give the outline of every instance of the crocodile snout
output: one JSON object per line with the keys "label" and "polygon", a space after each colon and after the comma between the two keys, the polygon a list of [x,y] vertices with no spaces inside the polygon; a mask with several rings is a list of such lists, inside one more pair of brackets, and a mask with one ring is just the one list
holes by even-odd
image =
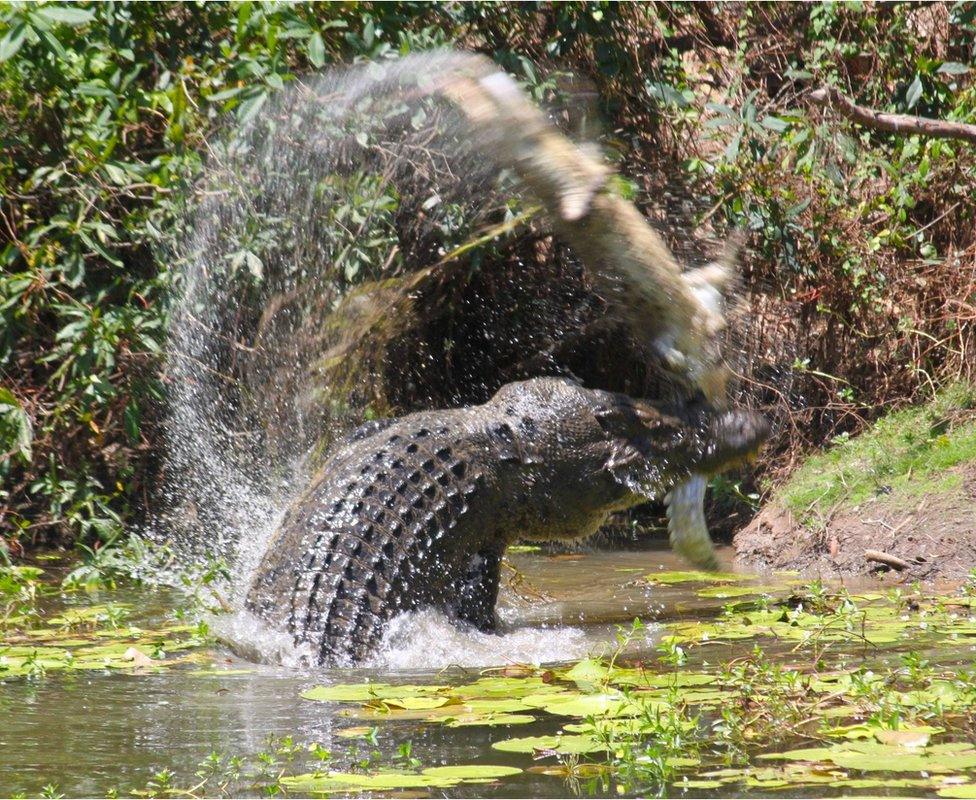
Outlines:
{"label": "crocodile snout", "polygon": [[704,456],[704,469],[709,472],[719,472],[749,460],[754,457],[771,432],[771,427],[766,417],[753,412],[742,410],[733,410],[720,413],[714,417],[709,427],[708,442]]}

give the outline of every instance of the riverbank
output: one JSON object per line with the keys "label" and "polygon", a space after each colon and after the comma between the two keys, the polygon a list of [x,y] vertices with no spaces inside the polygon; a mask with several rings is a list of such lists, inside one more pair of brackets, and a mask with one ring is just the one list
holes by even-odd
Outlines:
{"label": "riverbank", "polygon": [[790,569],[827,577],[874,575],[889,581],[964,579],[976,568],[976,393],[972,387],[958,385],[943,392],[925,406],[903,410],[885,416],[861,436],[837,441],[826,451],[810,458],[773,496],[771,502],[733,539],[739,565],[750,569]]}

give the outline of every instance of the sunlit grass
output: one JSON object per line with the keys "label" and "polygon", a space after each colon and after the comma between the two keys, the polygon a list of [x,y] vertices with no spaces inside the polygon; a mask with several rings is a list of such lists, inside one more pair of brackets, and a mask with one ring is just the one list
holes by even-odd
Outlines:
{"label": "sunlit grass", "polygon": [[877,421],[871,429],[856,437],[838,439],[827,451],[809,458],[780,491],[779,495],[785,505],[804,519],[815,509],[824,510],[842,506],[852,507],[877,496],[916,497],[922,493],[952,489],[961,482],[961,477],[949,469],[976,459],[976,387],[957,384],[941,392],[929,404],[892,413]]}

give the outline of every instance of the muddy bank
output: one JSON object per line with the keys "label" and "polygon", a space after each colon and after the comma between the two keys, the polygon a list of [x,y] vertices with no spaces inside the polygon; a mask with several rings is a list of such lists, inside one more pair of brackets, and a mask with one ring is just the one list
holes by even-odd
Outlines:
{"label": "muddy bank", "polygon": [[734,537],[737,564],[750,569],[788,569],[825,577],[875,575],[893,582],[965,578],[976,566],[976,462],[953,466],[937,489],[909,497],[902,493],[882,494],[850,508],[828,509],[803,521],[781,501],[775,500],[762,510],[752,522]]}

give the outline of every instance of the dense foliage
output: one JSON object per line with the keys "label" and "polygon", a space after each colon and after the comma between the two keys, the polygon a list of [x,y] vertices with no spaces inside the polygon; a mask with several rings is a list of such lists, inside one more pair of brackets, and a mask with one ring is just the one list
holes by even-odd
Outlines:
{"label": "dense foliage", "polygon": [[6,544],[67,536],[102,542],[115,536],[143,493],[157,434],[155,414],[164,391],[159,372],[168,296],[180,266],[169,254],[216,128],[254,118],[272,93],[328,62],[388,58],[449,43],[486,52],[545,98],[552,76],[572,72],[595,92],[606,127],[604,141],[636,188],[636,198],[650,213],[706,235],[741,226],[750,233],[745,275],[750,307],[741,343],[752,360],[744,385],[755,398],[780,410],[785,452],[857,426],[887,404],[903,402],[971,369],[976,299],[976,152],[964,142],[875,133],[840,120],[808,102],[810,89],[831,84],[870,107],[976,123],[976,6],[968,4],[647,4],[345,3],[302,5],[245,2],[226,4],[7,4],[0,8],[0,263],[0,507]]}

